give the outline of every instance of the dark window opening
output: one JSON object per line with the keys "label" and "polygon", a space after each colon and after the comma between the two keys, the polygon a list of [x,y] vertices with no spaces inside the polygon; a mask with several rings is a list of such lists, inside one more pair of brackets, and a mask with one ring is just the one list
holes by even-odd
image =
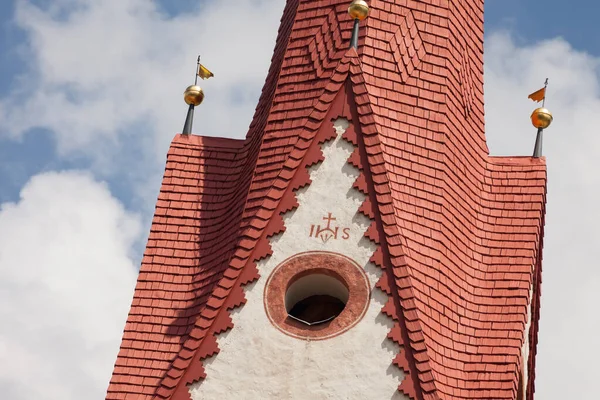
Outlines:
{"label": "dark window opening", "polygon": [[341,313],[345,307],[345,303],[338,298],[328,295],[313,295],[300,301],[294,305],[288,313],[289,316],[301,322],[313,325],[330,321],[337,317]]}
{"label": "dark window opening", "polygon": [[349,292],[347,287],[340,279],[326,274],[318,273],[312,273],[304,276],[294,281],[288,288],[286,292],[285,299],[286,308],[289,317],[302,323],[310,326],[325,323],[334,319],[343,311],[349,298]]}

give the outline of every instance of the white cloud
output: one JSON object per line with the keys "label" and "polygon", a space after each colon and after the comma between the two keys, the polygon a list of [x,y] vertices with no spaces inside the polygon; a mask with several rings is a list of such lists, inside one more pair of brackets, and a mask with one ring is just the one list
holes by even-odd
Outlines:
{"label": "white cloud", "polygon": [[121,335],[132,296],[137,270],[132,259],[132,247],[140,232],[139,217],[127,212],[117,200],[113,198],[105,185],[80,172],[52,172],[33,177],[23,189],[19,203],[5,203],[0,206],[0,333],[0,385],[4,397],[13,400],[37,398],[64,399],[103,398],[116,356]]}
{"label": "white cloud", "polygon": [[182,128],[187,108],[182,99],[184,88],[193,82],[196,57],[201,54],[204,62],[215,74],[215,78],[201,83],[205,90],[206,100],[196,111],[195,132],[209,135],[241,138],[245,136],[269,64],[284,2],[275,0],[230,0],[201,2],[192,12],[170,17],[160,11],[155,1],[139,0],[56,0],[41,7],[28,0],[18,0],[16,11],[16,25],[23,29],[28,39],[25,54],[31,61],[31,69],[17,81],[15,90],[0,101],[0,130],[11,137],[19,137],[35,126],[53,131],[60,155],[82,154],[93,160],[97,171],[114,172],[115,156],[127,157],[117,151],[120,146],[143,147],[146,165],[139,168],[147,171],[148,163],[161,167],[168,142]]}
{"label": "white cloud", "polygon": [[[141,187],[139,194],[146,207],[152,207],[168,141],[182,128],[186,110],[181,94],[191,82],[198,52],[217,77],[201,83],[206,93],[206,102],[196,110],[195,131],[207,135],[242,137],[246,131],[267,70],[284,0],[228,0],[203,2],[193,11],[172,17],[162,14],[151,0],[55,0],[42,7],[29,0],[17,0],[16,22],[26,33],[25,55],[31,60],[31,70],[15,82],[15,90],[0,100],[0,134],[17,139],[36,126],[52,130],[62,158],[78,155],[92,161],[95,174],[116,176]],[[137,222],[111,196],[107,189],[83,174],[39,175],[26,186],[20,203],[3,206],[0,218],[0,310],[3,323],[0,327],[0,388],[8,388],[9,398],[96,398],[106,389],[130,296],[135,269],[127,255],[136,236]],[[555,121],[545,134],[544,152],[548,159],[549,187],[544,262],[543,302],[536,385],[538,399],[592,398],[600,351],[595,344],[595,334],[600,328],[600,319],[594,305],[600,304],[600,275],[594,251],[600,241],[600,208],[596,207],[600,176],[596,162],[600,148],[600,138],[596,133],[600,103],[598,72],[600,59],[572,48],[561,38],[529,45],[517,44],[506,32],[488,36],[486,44],[486,115],[489,144],[492,154],[531,155],[536,132],[527,119],[535,105],[525,97],[550,78],[547,106],[554,112]]]}
{"label": "white cloud", "polygon": [[600,144],[597,128],[600,124],[599,58],[574,49],[564,39],[553,39],[531,45],[518,46],[508,33],[498,33],[486,38],[486,102],[488,143],[493,154],[514,155],[532,155],[537,130],[531,126],[529,115],[536,106],[526,96],[541,87],[546,77],[550,78],[546,106],[554,113],[554,123],[544,134],[544,154],[547,158],[548,172],[548,199],[545,235],[540,336],[536,373],[536,394],[539,399],[561,399],[566,398],[589,399],[596,398],[596,380],[600,371],[597,361],[600,356],[600,349],[596,344],[597,333],[600,329],[600,314],[597,310],[600,300],[600,272],[597,261],[597,249],[600,242],[600,209],[596,203],[600,193],[600,177],[598,163]]}

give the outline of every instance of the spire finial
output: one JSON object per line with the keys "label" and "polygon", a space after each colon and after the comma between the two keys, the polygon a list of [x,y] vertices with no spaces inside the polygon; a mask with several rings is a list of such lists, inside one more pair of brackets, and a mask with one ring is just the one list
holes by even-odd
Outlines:
{"label": "spire finial", "polygon": [[354,22],[353,30],[351,39],[350,44],[350,48],[358,48],[358,43],[359,29],[360,21],[366,19],[368,15],[369,11],[369,7],[365,0],[353,0],[349,7],[348,11],[349,15],[353,18]]}
{"label": "spire finial", "polygon": [[187,135],[191,134],[193,122],[194,110],[195,107],[201,104],[204,99],[204,93],[201,87],[197,85],[198,78],[207,79],[215,75],[200,63],[200,56],[198,56],[194,85],[188,86],[184,93],[184,100],[189,106],[184,126],[182,133]]}
{"label": "spire finial", "polygon": [[538,102],[542,101],[542,107],[535,109],[532,114],[531,117],[532,124],[538,129],[534,148],[533,157],[538,158],[542,156],[543,130],[549,127],[553,120],[552,112],[545,108],[546,92],[548,84],[548,78],[546,78],[543,88],[527,96],[534,101]]}

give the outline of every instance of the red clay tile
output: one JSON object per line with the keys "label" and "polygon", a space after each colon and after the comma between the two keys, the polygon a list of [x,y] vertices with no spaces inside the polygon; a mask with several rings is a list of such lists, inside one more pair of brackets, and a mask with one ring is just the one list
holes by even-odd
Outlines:
{"label": "red clay tile", "polygon": [[[489,157],[483,129],[482,0],[455,2],[432,0],[400,4],[390,0],[372,1],[370,17],[363,23],[359,50],[346,50],[352,24],[346,13],[347,0],[309,2],[287,1],[270,70],[246,140],[176,135],[169,151],[164,179],[127,324],[106,399],[137,398],[189,399],[186,385],[204,377],[201,359],[219,351],[213,334],[233,328],[227,311],[245,302],[242,286],[258,278],[255,261],[272,254],[267,238],[285,229],[280,214],[298,206],[293,190],[311,183],[305,168],[323,159],[319,145],[336,134],[325,122],[342,115],[354,121],[344,138],[358,147],[348,161],[362,171],[354,186],[368,196],[359,210],[373,221],[365,236],[379,243],[371,261],[385,271],[377,286],[390,296],[382,311],[398,322],[387,336],[403,348],[394,363],[408,374],[398,389],[414,399],[515,399],[521,366],[527,362],[529,375],[526,399],[533,399],[541,274],[541,257],[545,204],[545,160],[526,157]],[[530,338],[530,359],[522,360],[520,351],[526,335]],[[532,311],[530,332],[524,332],[529,302]]]}

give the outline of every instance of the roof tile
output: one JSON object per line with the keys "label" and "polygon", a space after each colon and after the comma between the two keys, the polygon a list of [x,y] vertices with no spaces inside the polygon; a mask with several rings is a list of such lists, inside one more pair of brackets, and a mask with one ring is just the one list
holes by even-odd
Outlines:
{"label": "roof tile", "polygon": [[[386,271],[377,285],[390,296],[382,311],[397,321],[388,336],[403,347],[393,362],[408,374],[398,389],[416,399],[515,399],[521,365],[527,361],[530,373],[528,399],[532,399],[534,358],[537,334],[546,173],[544,160],[527,157],[489,157],[483,130],[482,7],[477,0],[413,2],[406,6],[387,0],[375,1],[360,38],[360,51],[345,49],[352,25],[345,11],[348,1],[290,2],[286,5],[269,74],[246,140],[238,140],[176,135],[169,151],[163,182],[124,337],[106,399],[137,398],[187,398],[187,384],[205,376],[200,360],[219,351],[213,334],[233,327],[227,311],[246,302],[241,286],[259,277],[255,261],[272,253],[266,238],[284,229],[280,214],[298,206],[292,191],[311,182],[305,168],[323,159],[318,145],[335,133],[322,122],[345,113],[355,122],[344,137],[359,147],[348,160],[362,171],[354,186],[369,196],[359,210],[374,221],[364,235],[379,244],[371,260]],[[520,360],[526,333],[530,336],[530,360]],[[524,332],[529,303],[533,311],[532,331]]]}

